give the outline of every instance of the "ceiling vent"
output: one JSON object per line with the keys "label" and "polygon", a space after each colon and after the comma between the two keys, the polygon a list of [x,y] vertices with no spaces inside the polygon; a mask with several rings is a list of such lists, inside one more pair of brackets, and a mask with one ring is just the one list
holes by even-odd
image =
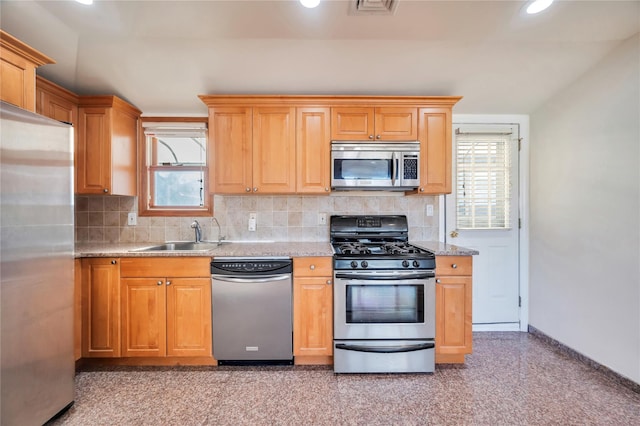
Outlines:
{"label": "ceiling vent", "polygon": [[349,15],[393,15],[396,11],[399,0],[352,0],[350,4],[350,8]]}

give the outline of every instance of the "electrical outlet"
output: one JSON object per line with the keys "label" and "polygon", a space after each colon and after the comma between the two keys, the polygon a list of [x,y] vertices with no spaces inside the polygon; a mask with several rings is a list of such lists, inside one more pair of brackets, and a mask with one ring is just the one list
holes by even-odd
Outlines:
{"label": "electrical outlet", "polygon": [[257,227],[257,214],[254,212],[250,212],[249,215],[248,227],[248,231],[255,232]]}
{"label": "electrical outlet", "polygon": [[130,212],[129,214],[128,212],[127,223],[129,226],[133,226],[137,225],[137,214],[134,212]]}
{"label": "electrical outlet", "polygon": [[434,206],[431,204],[427,204],[426,207],[426,215],[429,216],[433,216],[434,214]]}
{"label": "electrical outlet", "polygon": [[326,225],[327,223],[327,214],[325,213],[318,213],[318,222],[317,220],[318,225]]}

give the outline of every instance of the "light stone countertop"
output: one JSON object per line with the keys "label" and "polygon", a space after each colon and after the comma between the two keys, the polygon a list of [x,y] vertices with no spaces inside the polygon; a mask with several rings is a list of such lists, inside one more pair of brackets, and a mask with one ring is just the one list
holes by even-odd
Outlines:
{"label": "light stone countertop", "polygon": [[[333,256],[333,251],[330,242],[226,242],[219,247],[206,251],[152,251],[146,252],[130,251],[163,243],[76,243],[74,256],[78,258],[87,257],[220,257],[224,256],[247,257],[285,256],[290,257]],[[477,250],[431,241],[418,241],[413,244],[433,252],[437,255],[466,256],[480,254]]]}

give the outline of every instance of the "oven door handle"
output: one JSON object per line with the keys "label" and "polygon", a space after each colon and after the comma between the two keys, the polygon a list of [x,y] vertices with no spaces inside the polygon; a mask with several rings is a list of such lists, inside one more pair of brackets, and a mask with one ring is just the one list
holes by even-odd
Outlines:
{"label": "oven door handle", "polygon": [[422,350],[431,349],[435,347],[435,343],[427,343],[412,345],[390,346],[368,346],[354,345],[338,343],[339,344],[335,344],[335,348],[338,349],[362,352],[377,353],[396,353],[417,351]]}
{"label": "oven door handle", "polygon": [[386,275],[368,274],[346,273],[336,273],[336,279],[359,280],[397,280],[422,279],[426,279],[435,278],[435,272],[423,272],[425,273],[405,274],[396,274]]}

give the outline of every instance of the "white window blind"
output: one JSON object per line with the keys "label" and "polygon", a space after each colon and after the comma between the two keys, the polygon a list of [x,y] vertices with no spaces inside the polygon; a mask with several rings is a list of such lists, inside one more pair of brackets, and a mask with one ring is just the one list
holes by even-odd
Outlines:
{"label": "white window blind", "polygon": [[510,143],[513,135],[501,133],[492,134],[488,133],[462,133],[456,135],[456,178],[457,228],[462,229],[510,229],[511,163]]}

